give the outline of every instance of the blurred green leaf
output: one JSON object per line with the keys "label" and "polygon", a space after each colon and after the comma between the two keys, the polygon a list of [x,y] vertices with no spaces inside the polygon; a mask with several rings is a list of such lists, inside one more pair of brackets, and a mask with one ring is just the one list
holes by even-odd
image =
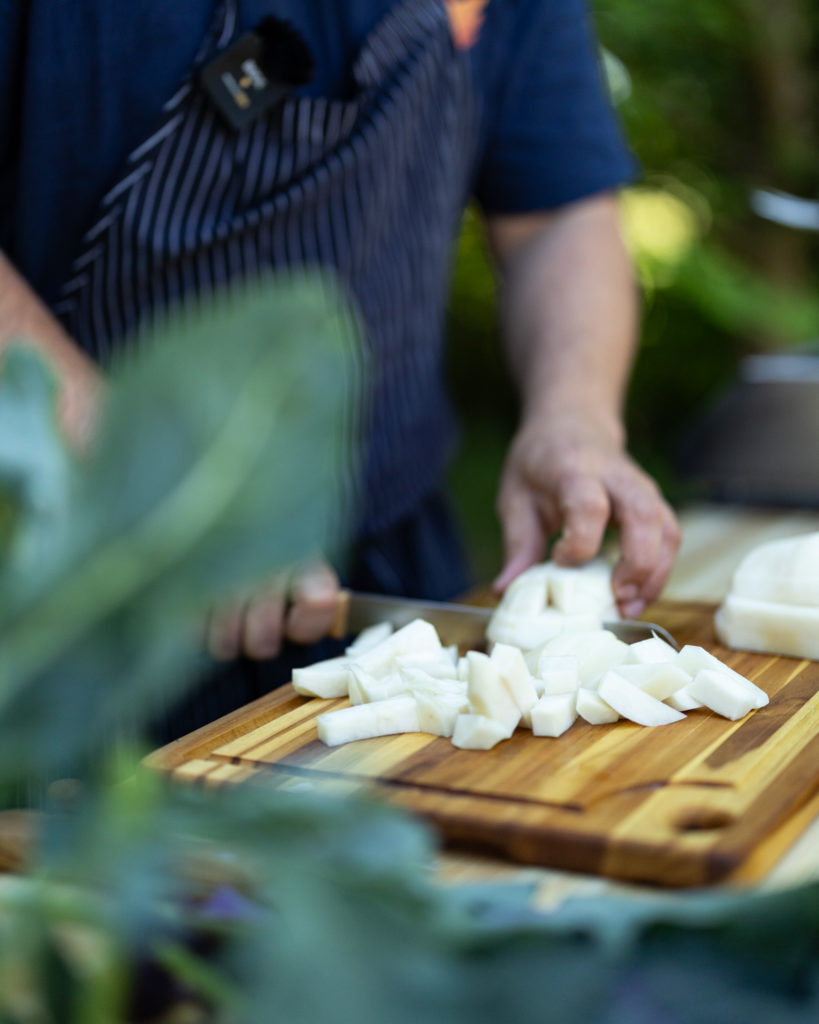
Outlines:
{"label": "blurred green leaf", "polygon": [[[180,313],[139,342],[112,370],[98,445],[88,461],[77,467],[70,495],[39,556],[8,561],[0,576],[0,773],[7,782],[43,772],[65,771],[114,730],[138,724],[186,685],[202,646],[204,615],[215,600],[314,554],[319,548],[332,551],[343,538],[351,510],[351,478],[356,472],[353,428],[359,381],[353,317],[345,300],[329,281],[288,281],[239,290],[191,314]],[[0,394],[0,483],[17,479],[8,471],[18,432],[29,430],[47,456],[16,459],[28,492],[66,494],[63,463],[53,454],[53,413],[30,353],[9,361],[16,378]]]}

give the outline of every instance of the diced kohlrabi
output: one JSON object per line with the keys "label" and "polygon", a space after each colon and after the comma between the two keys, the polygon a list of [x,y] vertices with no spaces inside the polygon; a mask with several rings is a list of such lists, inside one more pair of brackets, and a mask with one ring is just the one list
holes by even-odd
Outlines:
{"label": "diced kohlrabi", "polygon": [[768,703],[768,697],[762,690],[745,677],[728,666],[702,647],[694,645],[685,645],[677,655],[676,664],[694,678],[702,669],[708,669],[720,672],[735,677],[741,684],[752,688],[749,693],[753,692],[756,702],[754,707],[759,708]]}
{"label": "diced kohlrabi", "polygon": [[655,635],[649,638],[633,643],[629,645],[629,662],[644,664],[663,663],[673,661],[677,654],[677,650],[660,637]]}
{"label": "diced kohlrabi", "polygon": [[570,655],[576,657],[579,683],[583,687],[590,688],[610,669],[625,662],[628,658],[629,646],[606,629],[579,633],[567,633],[557,637],[544,646],[543,655]]}
{"label": "diced kohlrabi", "polygon": [[452,736],[458,715],[467,711],[468,707],[468,701],[465,694],[460,696],[452,694],[434,694],[426,692],[413,692],[416,703],[420,731],[436,735],[448,737]]}
{"label": "diced kohlrabi", "polygon": [[441,652],[442,647],[434,626],[424,620],[417,619],[393,633],[379,645],[352,659],[354,664],[375,676],[392,671],[395,666],[395,659],[400,656],[426,651]]}
{"label": "diced kohlrabi", "polygon": [[540,655],[538,659],[535,685],[543,695],[574,694],[579,687],[578,660],[576,656],[570,654],[564,655],[550,654],[544,650]]}
{"label": "diced kohlrabi", "polygon": [[618,674],[650,696],[662,702],[692,681],[692,676],[682,670],[678,665],[668,662],[645,662],[618,665],[615,670]]}
{"label": "diced kohlrabi", "polygon": [[576,701],[577,714],[590,724],[594,725],[611,723],[617,721],[619,717],[618,713],[600,697],[597,692],[583,687],[577,690]]}
{"label": "diced kohlrabi", "polygon": [[391,636],[393,632],[393,628],[390,622],[382,622],[364,629],[354,640],[344,653],[349,657],[356,657],[378,646]]}
{"label": "diced kohlrabi", "polygon": [[497,721],[478,714],[459,714],[456,719],[452,737],[452,742],[454,746],[464,749],[477,750],[488,750],[504,739],[508,739],[511,734]]}
{"label": "diced kohlrabi", "polygon": [[407,732],[419,732],[420,728],[416,700],[410,696],[398,696],[387,700],[339,709],[317,716],[318,737],[329,747],[357,740]]}
{"label": "diced kohlrabi", "polygon": [[521,713],[525,714],[537,701],[537,695],[534,682],[529,672],[520,649],[515,647],[498,643],[494,645],[490,660],[497,666],[503,682]]}
{"label": "diced kohlrabi", "polygon": [[576,696],[574,692],[549,695],[543,695],[529,712],[529,719],[533,734],[537,736],[543,736],[556,738],[564,733],[577,720]]}
{"label": "diced kohlrabi", "polygon": [[475,714],[484,716],[498,722],[505,733],[510,736],[520,719],[521,712],[510,692],[504,684],[499,668],[489,657],[479,652],[469,651],[467,655],[469,666],[468,695],[470,704],[470,710]]}
{"label": "diced kohlrabi", "polygon": [[564,613],[592,613],[602,620],[607,620],[619,618],[611,586],[612,566],[599,558],[580,567],[568,567],[549,562],[549,603]]}
{"label": "diced kohlrabi", "polygon": [[610,670],[603,678],[598,688],[598,696],[623,718],[644,726],[653,726],[666,725],[684,719],[684,714],[670,707],[651,696],[624,678],[615,670]]}
{"label": "diced kohlrabi", "polygon": [[697,674],[688,688],[689,692],[705,706],[726,718],[736,720],[745,716],[751,710],[768,704],[768,696],[752,683],[735,674],[731,675],[718,670],[704,669]]}
{"label": "diced kohlrabi", "polygon": [[293,686],[298,694],[309,697],[332,698],[347,696],[350,679],[349,660],[345,657],[337,657],[293,670],[292,680]]}

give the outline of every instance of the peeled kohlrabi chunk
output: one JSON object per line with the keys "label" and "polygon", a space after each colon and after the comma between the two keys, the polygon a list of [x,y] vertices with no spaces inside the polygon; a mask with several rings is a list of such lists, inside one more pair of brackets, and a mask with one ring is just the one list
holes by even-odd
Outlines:
{"label": "peeled kohlrabi chunk", "polygon": [[395,666],[399,671],[410,670],[417,670],[438,678],[457,678],[457,663],[453,663],[446,652],[422,652],[418,654],[400,655],[395,658]]}
{"label": "peeled kohlrabi chunk", "polygon": [[499,668],[489,657],[479,652],[469,651],[467,655],[469,667],[468,694],[471,712],[489,718],[499,723],[506,735],[511,735],[520,719],[521,712],[510,692],[504,684]]}
{"label": "peeled kohlrabi chunk", "polygon": [[458,695],[466,699],[468,684],[457,679],[439,678],[428,675],[417,669],[401,671],[402,678],[411,692],[421,692],[444,695]]}
{"label": "peeled kohlrabi chunk", "polygon": [[669,662],[647,662],[645,663],[628,663],[617,666],[615,671],[625,679],[655,699],[664,701],[692,681],[692,677],[676,665]]}
{"label": "peeled kohlrabi chunk", "polygon": [[537,736],[558,737],[568,730],[578,717],[576,706],[576,697],[574,693],[562,693],[542,696],[528,714],[533,734]]}
{"label": "peeled kohlrabi chunk", "polygon": [[601,627],[601,619],[593,613],[572,614],[568,615],[557,610],[548,608],[536,616],[525,618],[508,613],[501,609],[494,614],[487,629],[487,639],[493,643],[503,643],[518,647],[524,650],[530,650],[564,633],[597,630]]}
{"label": "peeled kohlrabi chunk", "polygon": [[751,710],[768,704],[768,697],[758,687],[736,674],[731,675],[718,670],[704,669],[697,674],[688,688],[689,692],[705,706],[726,718],[736,720],[745,716]]}
{"label": "peeled kohlrabi chunk", "polygon": [[734,677],[742,684],[751,688],[757,702],[754,706],[758,708],[768,703],[768,697],[762,690],[745,677],[728,666],[702,647],[694,645],[685,645],[677,656],[676,664],[694,678],[703,669],[714,670]]}
{"label": "peeled kohlrabi chunk", "polygon": [[387,700],[339,709],[317,716],[318,738],[330,747],[357,740],[400,733],[420,731],[416,700],[410,696],[398,696]]}
{"label": "peeled kohlrabi chunk", "polygon": [[643,726],[656,726],[670,724],[686,717],[682,713],[664,704],[646,693],[614,671],[608,671],[598,687],[598,696],[614,709],[620,716]]}
{"label": "peeled kohlrabi chunk", "polygon": [[421,619],[417,619],[398,630],[377,646],[352,659],[352,663],[375,676],[392,671],[395,665],[395,659],[400,656],[425,651],[442,652],[442,647],[435,628],[429,623]]}
{"label": "peeled kohlrabi chunk", "polygon": [[802,536],[777,539],[761,544],[747,554],[734,574],[731,590],[733,596],[759,602],[819,608],[819,531]]}
{"label": "peeled kohlrabi chunk", "polygon": [[548,564],[541,564],[532,567],[522,573],[508,586],[498,607],[513,616],[528,618],[538,615],[546,608],[548,601],[548,579],[550,568]]}
{"label": "peeled kohlrabi chunk", "polygon": [[576,700],[576,708],[579,716],[592,725],[612,723],[618,720],[619,714],[594,691],[582,687],[577,691]]}
{"label": "peeled kohlrabi chunk", "polygon": [[677,650],[660,637],[655,635],[649,638],[629,645],[629,662],[644,664],[663,663],[674,660],[677,654]]}
{"label": "peeled kohlrabi chunk", "polygon": [[574,694],[579,687],[578,662],[576,655],[556,655],[543,651],[538,658],[535,685],[543,695]]}
{"label": "peeled kohlrabi chunk", "polygon": [[733,648],[773,653],[814,660],[819,660],[819,607],[761,601],[730,594],[716,613],[715,624],[717,635],[722,643]]}
{"label": "peeled kohlrabi chunk", "polygon": [[350,671],[349,697],[353,705],[384,701],[400,694],[406,693],[412,688],[399,673],[395,672],[377,678],[354,665]]}
{"label": "peeled kohlrabi chunk", "polygon": [[388,622],[381,622],[362,630],[344,653],[350,657],[356,657],[378,646],[393,634],[393,626]]}
{"label": "peeled kohlrabi chunk", "polygon": [[608,630],[599,630],[579,633],[568,633],[556,638],[545,645],[542,653],[548,655],[571,655],[577,658],[578,677],[581,686],[589,688],[608,670],[626,661],[628,657],[629,646]]}
{"label": "peeled kohlrabi chunk", "polygon": [[701,701],[697,700],[689,691],[689,683],[676,691],[663,701],[664,703],[678,711],[682,712],[686,712],[700,708],[703,706]]}
{"label": "peeled kohlrabi chunk", "polygon": [[578,567],[567,567],[548,562],[549,603],[564,613],[592,613],[601,619],[615,619],[619,617],[611,586],[612,567],[605,561],[599,559]]}
{"label": "peeled kohlrabi chunk", "polygon": [[502,740],[508,739],[511,734],[497,721],[478,714],[459,714],[456,719],[452,737],[452,742],[454,746],[464,749],[479,750],[489,750]]}
{"label": "peeled kohlrabi chunk", "polygon": [[521,713],[525,714],[537,701],[537,695],[534,682],[529,672],[520,649],[499,643],[494,646],[490,659],[498,668],[503,682]]}
{"label": "peeled kohlrabi chunk", "polygon": [[302,696],[332,698],[347,696],[350,679],[349,660],[345,657],[337,657],[293,670],[292,681],[295,691]]}
{"label": "peeled kohlrabi chunk", "polygon": [[453,735],[456,718],[468,710],[468,701],[465,694],[460,696],[452,694],[434,694],[426,692],[413,692],[416,703],[420,731],[436,735],[448,737]]}

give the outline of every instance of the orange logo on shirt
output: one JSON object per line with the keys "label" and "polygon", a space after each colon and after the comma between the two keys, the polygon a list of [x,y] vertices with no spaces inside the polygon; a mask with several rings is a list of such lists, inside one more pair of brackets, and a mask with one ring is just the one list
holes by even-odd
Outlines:
{"label": "orange logo on shirt", "polygon": [[446,6],[453,40],[457,49],[466,50],[472,47],[477,41],[484,18],[484,12],[489,0],[446,0]]}

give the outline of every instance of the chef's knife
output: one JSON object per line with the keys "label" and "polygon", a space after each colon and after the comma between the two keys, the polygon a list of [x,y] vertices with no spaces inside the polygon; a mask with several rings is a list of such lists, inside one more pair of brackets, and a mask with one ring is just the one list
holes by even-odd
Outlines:
{"label": "chef's knife", "polygon": [[[444,644],[455,644],[463,648],[475,648],[484,644],[487,626],[495,609],[470,605],[436,602],[369,594],[343,590],[340,596],[338,614],[331,633],[337,637],[355,634],[372,625],[388,622],[398,629],[418,617],[432,623]],[[603,623],[603,627],[629,644],[657,635],[678,650],[679,646],[671,634],[658,624],[637,620],[611,620]]]}

